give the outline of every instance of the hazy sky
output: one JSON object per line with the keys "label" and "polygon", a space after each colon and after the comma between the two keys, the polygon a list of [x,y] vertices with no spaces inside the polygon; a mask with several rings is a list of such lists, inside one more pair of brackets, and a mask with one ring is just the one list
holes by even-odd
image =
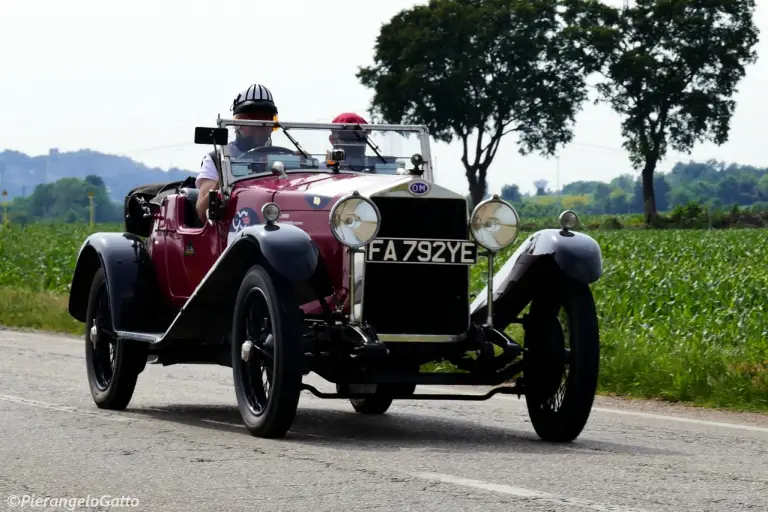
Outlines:
{"label": "hazy sky", "polygon": [[[366,115],[371,93],[354,78],[358,66],[372,63],[372,49],[381,24],[402,9],[421,2],[398,0],[371,2],[356,0],[281,0],[276,2],[220,0],[135,0],[129,3],[98,0],[0,0],[0,149],[13,149],[36,155],[56,146],[62,151],[85,148],[127,155],[152,166],[197,169],[207,148],[193,145],[194,125],[213,125],[217,115],[230,116],[229,105],[238,92],[256,81],[270,87],[278,103],[281,120],[329,122],[338,112],[353,111]],[[632,170],[620,143],[619,118],[606,107],[587,104],[579,116],[575,141],[560,152],[560,183],[591,179],[606,180]],[[740,84],[729,143],[723,146],[698,145],[689,158],[699,160],[710,158],[768,167],[762,127],[768,117],[768,61],[760,58]],[[557,178],[557,160],[518,155],[514,137],[507,137],[503,143],[489,172],[490,191],[498,191],[504,183],[517,183],[524,191],[533,189],[533,180],[548,179],[553,189]],[[465,194],[467,187],[460,159],[460,147],[433,143],[438,183]],[[755,21],[763,32],[768,32],[768,2],[760,1]],[[670,154],[659,170],[667,171],[683,155]],[[757,49],[761,57],[768,53],[764,36]]]}

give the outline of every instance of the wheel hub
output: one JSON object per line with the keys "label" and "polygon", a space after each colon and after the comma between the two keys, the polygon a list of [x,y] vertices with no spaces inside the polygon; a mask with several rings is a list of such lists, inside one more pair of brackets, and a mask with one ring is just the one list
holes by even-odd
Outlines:
{"label": "wheel hub", "polygon": [[241,359],[245,362],[247,363],[249,361],[251,353],[253,347],[253,343],[249,340],[246,340],[241,347]]}
{"label": "wheel hub", "polygon": [[95,324],[90,328],[89,336],[90,340],[91,341],[94,348],[95,349],[98,342],[98,330]]}

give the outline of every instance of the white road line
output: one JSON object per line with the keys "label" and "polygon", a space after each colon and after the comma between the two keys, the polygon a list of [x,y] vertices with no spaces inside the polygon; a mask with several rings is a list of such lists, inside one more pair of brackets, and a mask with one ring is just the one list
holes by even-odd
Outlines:
{"label": "white road line", "polygon": [[[768,428],[758,426],[696,419],[683,417],[665,415],[620,409],[597,407],[592,407],[594,412],[631,416],[668,421],[711,426],[725,428],[737,429],[757,432],[768,433]],[[419,386],[424,390],[441,393],[448,394],[480,395],[485,393],[478,391],[471,392],[453,388],[449,389],[429,386]],[[521,402],[525,398],[520,398],[497,394],[491,399],[498,398],[509,401]]]}
{"label": "white road line", "polygon": [[634,411],[594,407],[593,411],[615,414],[633,416],[654,419],[712,426],[719,427],[745,430],[759,432],[768,433],[768,428],[750,425],[711,421],[692,418],[687,418]]}
{"label": "white road line", "polygon": [[582,508],[604,512],[644,512],[639,509],[630,509],[618,506],[603,504],[596,502],[555,495],[530,489],[486,482],[436,473],[409,473],[417,478],[479,489],[514,496],[528,500],[550,502],[558,505]]}
{"label": "white road line", "polygon": [[89,411],[70,406],[62,406],[31,399],[8,395],[0,395],[0,400],[52,410],[85,415],[96,417],[107,420],[119,422],[124,422],[131,421],[127,418],[97,411]]}

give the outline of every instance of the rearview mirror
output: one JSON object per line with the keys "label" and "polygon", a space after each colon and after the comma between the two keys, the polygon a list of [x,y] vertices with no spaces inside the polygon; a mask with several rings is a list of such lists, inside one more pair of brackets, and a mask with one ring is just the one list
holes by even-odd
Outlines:
{"label": "rearview mirror", "polygon": [[228,130],[224,128],[195,127],[195,138],[194,142],[197,144],[214,145],[225,146],[228,142]]}

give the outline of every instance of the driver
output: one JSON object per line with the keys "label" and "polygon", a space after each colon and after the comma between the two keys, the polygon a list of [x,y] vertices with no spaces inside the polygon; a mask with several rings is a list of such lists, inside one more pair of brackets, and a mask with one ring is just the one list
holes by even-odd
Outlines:
{"label": "driver", "polygon": [[[238,94],[230,108],[232,110],[234,119],[259,120],[269,121],[276,118],[278,111],[271,92],[268,88],[260,84],[254,84]],[[231,155],[237,157],[254,148],[267,146],[271,144],[272,127],[246,126],[240,126],[235,129],[235,140],[227,145]],[[211,152],[204,157],[201,166],[201,170],[195,182],[199,195],[196,207],[197,213],[203,222],[207,222],[207,211],[209,203],[208,192],[219,186],[217,170]]]}

